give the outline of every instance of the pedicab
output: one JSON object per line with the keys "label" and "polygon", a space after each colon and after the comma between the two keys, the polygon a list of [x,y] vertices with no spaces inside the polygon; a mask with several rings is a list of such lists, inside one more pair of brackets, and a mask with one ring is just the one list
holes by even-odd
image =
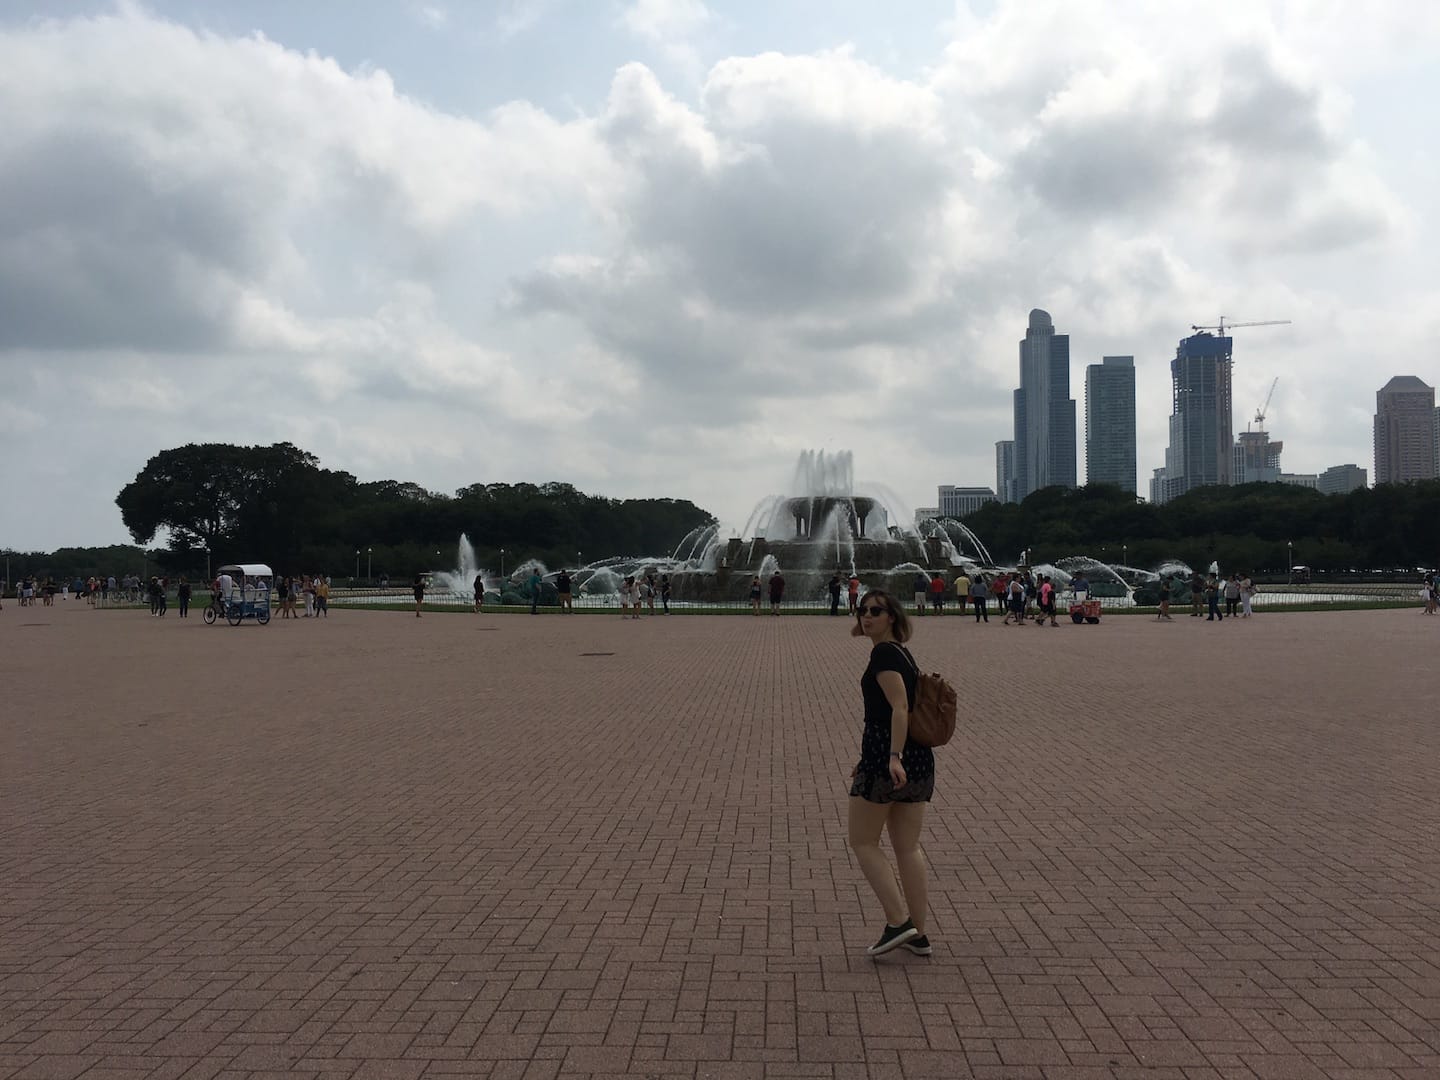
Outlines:
{"label": "pedicab", "polygon": [[[253,619],[262,626],[270,621],[270,584],[273,579],[271,568],[264,564],[233,564],[220,567],[215,580],[222,583],[212,595],[212,603],[204,610],[203,617],[207,625],[213,624],[222,616],[232,626],[239,626],[245,619]],[[228,594],[223,583],[228,576],[230,580]]]}

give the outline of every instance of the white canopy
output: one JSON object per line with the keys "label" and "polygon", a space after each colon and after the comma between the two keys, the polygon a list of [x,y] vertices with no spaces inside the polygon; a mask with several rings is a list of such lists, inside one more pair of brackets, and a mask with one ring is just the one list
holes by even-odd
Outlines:
{"label": "white canopy", "polygon": [[217,576],[228,573],[232,576],[239,574],[252,578],[257,577],[272,577],[273,573],[270,567],[264,564],[234,564],[220,567],[217,572]]}

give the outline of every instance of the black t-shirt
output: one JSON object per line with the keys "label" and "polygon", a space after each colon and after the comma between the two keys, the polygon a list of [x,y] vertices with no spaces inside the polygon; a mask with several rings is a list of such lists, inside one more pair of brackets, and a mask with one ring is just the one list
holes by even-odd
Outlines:
{"label": "black t-shirt", "polygon": [[[883,642],[873,646],[869,663],[860,681],[865,712],[859,771],[876,776],[888,772],[891,736],[892,709],[878,681],[878,673],[885,671],[895,671],[900,674],[905,687],[909,707],[913,708],[918,680],[918,671],[911,661],[907,650],[895,643]],[[911,780],[920,780],[934,774],[934,752],[908,737],[902,752],[902,762]]]}
{"label": "black t-shirt", "polygon": [[829,583],[829,590],[831,595],[838,598],[842,590],[842,582],[837,578],[833,578]]}
{"label": "black t-shirt", "polygon": [[483,575],[478,575],[474,581],[474,591],[478,594],[483,593],[484,587]]}
{"label": "black t-shirt", "polygon": [[556,589],[558,594],[568,594],[571,590],[571,580],[568,574],[562,571],[557,577],[556,582]]}

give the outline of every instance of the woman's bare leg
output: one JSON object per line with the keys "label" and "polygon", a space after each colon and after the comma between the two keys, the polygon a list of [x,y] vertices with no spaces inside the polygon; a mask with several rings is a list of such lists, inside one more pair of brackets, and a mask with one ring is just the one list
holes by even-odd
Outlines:
{"label": "woman's bare leg", "polygon": [[886,922],[892,926],[902,925],[907,919],[905,901],[900,885],[890,864],[880,847],[880,838],[895,804],[875,804],[853,795],[849,800],[849,842],[864,875],[879,900],[884,911]]}
{"label": "woman's bare leg", "polygon": [[888,832],[895,855],[900,880],[910,917],[921,934],[925,935],[928,910],[928,872],[920,841],[926,806],[925,802],[892,804],[888,821]]}

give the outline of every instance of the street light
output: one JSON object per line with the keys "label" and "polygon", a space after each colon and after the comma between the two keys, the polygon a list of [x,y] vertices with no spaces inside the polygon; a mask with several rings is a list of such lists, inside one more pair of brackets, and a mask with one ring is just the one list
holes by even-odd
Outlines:
{"label": "street light", "polygon": [[499,550],[500,558],[500,576],[503,581],[505,575],[504,570],[505,550],[502,546]]}
{"label": "street light", "polygon": [[1293,542],[1287,540],[1287,583],[1293,584],[1293,570],[1294,566],[1293,557]]}
{"label": "street light", "polygon": [[360,551],[357,547],[355,551],[355,569],[354,578],[357,582],[359,578],[359,567]]}
{"label": "street light", "polygon": [[1122,565],[1128,566],[1128,545],[1123,543],[1122,544]]}
{"label": "street light", "polygon": [[583,556],[581,551],[577,550],[577,570],[583,566]]}
{"label": "street light", "polygon": [[367,581],[373,581],[372,560],[373,548],[367,547],[366,551],[367,555],[366,563],[367,567]]}

